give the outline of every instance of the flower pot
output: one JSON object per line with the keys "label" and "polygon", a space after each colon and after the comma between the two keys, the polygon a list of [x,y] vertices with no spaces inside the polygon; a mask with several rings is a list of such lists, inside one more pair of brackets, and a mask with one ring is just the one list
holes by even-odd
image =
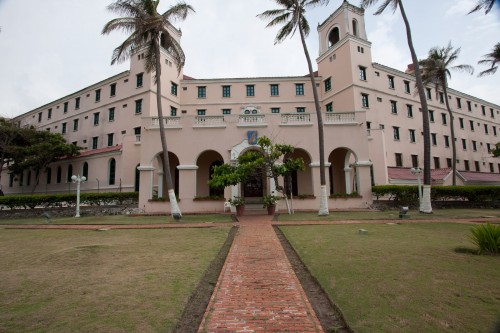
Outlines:
{"label": "flower pot", "polygon": [[236,215],[238,216],[242,216],[244,212],[245,206],[243,205],[238,205],[240,206],[236,206]]}
{"label": "flower pot", "polygon": [[276,210],[276,205],[272,204],[274,205],[269,205],[267,208],[268,215],[274,215]]}

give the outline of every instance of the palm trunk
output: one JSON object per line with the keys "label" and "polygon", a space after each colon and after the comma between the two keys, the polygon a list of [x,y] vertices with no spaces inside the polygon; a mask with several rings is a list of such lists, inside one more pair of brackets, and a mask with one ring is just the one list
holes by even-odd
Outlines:
{"label": "palm trunk", "polygon": [[424,145],[424,168],[423,172],[424,176],[424,188],[422,201],[420,207],[420,212],[427,213],[432,213],[431,198],[430,199],[431,176],[430,169],[431,171],[430,158],[431,154],[430,137],[429,112],[422,79],[420,71],[419,61],[416,55],[412,40],[410,25],[408,20],[401,0],[398,0],[400,11],[406,28],[407,40],[411,55],[414,68],[417,88],[419,94],[422,110],[423,125]]}
{"label": "palm trunk", "polygon": [[161,62],[160,56],[159,42],[158,41],[154,43],[156,62],[156,67],[155,71],[156,73],[157,95],[157,105],[160,129],[160,134],[163,156],[163,167],[166,180],[166,185],[169,197],[171,209],[171,213],[172,217],[176,220],[180,220],[182,216],[180,209],[177,202],[173,186],[171,175],[170,165],[168,153],[168,149],[166,140],[164,124],[164,118],[162,109],[161,92]]}
{"label": "palm trunk", "polygon": [[456,187],[456,144],[455,140],[454,121],[453,115],[450,107],[448,98],[447,89],[447,83],[445,79],[444,78],[442,83],[444,95],[446,105],[450,118],[450,134],[452,142],[452,185]]}
{"label": "palm trunk", "polygon": [[317,118],[318,128],[319,147],[320,169],[320,182],[321,186],[320,205],[318,215],[323,216],[329,215],[326,184],[325,165],[324,142],[324,132],[323,123],[319,100],[317,89],[312,68],[312,64],[307,47],[303,30],[299,23],[299,30],[304,51],[307,60],[310,77],[313,93],[314,99]]}

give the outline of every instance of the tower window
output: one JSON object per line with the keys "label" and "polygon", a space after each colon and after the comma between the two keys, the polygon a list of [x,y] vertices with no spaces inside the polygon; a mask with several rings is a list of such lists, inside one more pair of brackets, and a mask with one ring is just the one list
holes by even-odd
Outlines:
{"label": "tower window", "polygon": [[352,22],[352,32],[354,36],[358,36],[359,33],[358,28],[358,24],[357,20],[353,19]]}
{"label": "tower window", "polygon": [[331,47],[340,41],[340,33],[338,27],[334,27],[328,35],[329,47]]}

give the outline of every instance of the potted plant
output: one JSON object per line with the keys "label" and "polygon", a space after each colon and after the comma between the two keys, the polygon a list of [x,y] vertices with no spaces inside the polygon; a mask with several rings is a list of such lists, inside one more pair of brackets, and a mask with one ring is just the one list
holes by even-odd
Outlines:
{"label": "potted plant", "polygon": [[231,205],[236,207],[236,215],[239,216],[243,215],[245,206],[245,199],[242,197],[237,196],[233,198],[229,200],[229,201]]}
{"label": "potted plant", "polygon": [[267,208],[268,214],[269,215],[274,215],[276,208],[276,204],[279,199],[281,199],[277,196],[273,195],[264,195],[262,199],[263,207],[266,208]]}

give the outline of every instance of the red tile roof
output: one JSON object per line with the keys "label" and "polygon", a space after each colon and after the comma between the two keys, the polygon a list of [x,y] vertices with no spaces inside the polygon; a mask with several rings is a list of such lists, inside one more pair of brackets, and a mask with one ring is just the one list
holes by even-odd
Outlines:
{"label": "red tile roof", "polygon": [[122,149],[122,145],[117,145],[115,146],[98,149],[88,150],[82,151],[78,157],[83,157],[93,155],[110,152],[114,151],[118,151]]}
{"label": "red tile roof", "polygon": [[480,172],[464,171],[459,171],[460,176],[467,182],[480,183],[500,183],[500,174],[496,173],[484,173]]}
{"label": "red tile roof", "polygon": [[[388,176],[390,179],[407,180],[418,180],[417,175],[413,175],[410,170],[412,168],[406,168],[388,167]],[[431,177],[432,181],[443,181],[451,172],[451,168],[444,168],[440,169],[431,169]]]}

